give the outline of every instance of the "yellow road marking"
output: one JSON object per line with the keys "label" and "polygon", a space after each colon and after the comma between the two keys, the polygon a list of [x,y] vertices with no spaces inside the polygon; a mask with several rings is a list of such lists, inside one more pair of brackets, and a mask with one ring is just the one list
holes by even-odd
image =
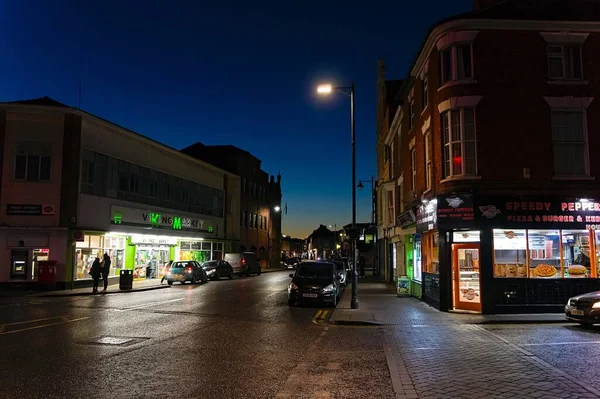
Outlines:
{"label": "yellow road marking", "polygon": [[324,310],[321,316],[321,319],[325,319],[329,311],[328,310]]}
{"label": "yellow road marking", "polygon": [[37,329],[48,327],[56,325],[69,323],[88,319],[91,317],[83,317],[81,318],[73,319],[54,323],[37,326],[22,329],[7,331],[0,332],[0,335],[4,335],[9,334],[20,332]]}
{"label": "yellow road marking", "polygon": [[1,325],[0,326],[1,327],[9,326],[13,325],[28,324],[43,321],[58,319],[63,319],[64,321],[65,316],[59,316],[57,317],[53,317],[47,318],[37,319],[26,321],[9,323]]}
{"label": "yellow road marking", "polygon": [[319,310],[315,315],[313,318],[315,319],[319,319],[321,314],[322,314],[323,310]]}

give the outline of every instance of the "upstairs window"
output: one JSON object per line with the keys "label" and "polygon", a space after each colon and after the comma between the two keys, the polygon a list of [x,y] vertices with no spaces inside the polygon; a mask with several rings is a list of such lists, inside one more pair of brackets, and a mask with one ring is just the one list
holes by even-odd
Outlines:
{"label": "upstairs window", "polygon": [[549,79],[583,79],[582,66],[581,45],[549,45],[547,48]]}
{"label": "upstairs window", "polygon": [[432,171],[431,148],[431,135],[430,131],[427,131],[424,136],[425,142],[425,158],[424,156],[425,161],[426,183],[426,191],[431,190],[432,186]]}
{"label": "upstairs window", "polygon": [[472,49],[472,45],[470,44],[458,44],[447,47],[442,50],[440,55],[441,59],[441,85],[451,81],[468,79],[473,78]]}
{"label": "upstairs window", "polygon": [[412,191],[416,193],[416,150],[413,148],[411,151],[411,167],[412,187]]}
{"label": "upstairs window", "polygon": [[551,114],[554,167],[555,176],[588,176],[587,157],[588,153],[585,130],[584,117],[585,113],[581,110],[553,110]]}
{"label": "upstairs window", "polygon": [[14,177],[16,180],[37,181],[50,181],[51,169],[51,145],[33,144],[24,144],[16,145],[16,151],[14,167]]}
{"label": "upstairs window", "polygon": [[471,108],[450,110],[442,113],[442,120],[443,140],[444,148],[443,155],[444,167],[443,165],[444,178],[459,176],[463,176],[476,175],[477,171],[475,131],[474,120],[474,110]]}
{"label": "upstairs window", "polygon": [[411,98],[409,104],[409,129],[411,129],[414,127],[415,123],[415,109],[414,98]]}

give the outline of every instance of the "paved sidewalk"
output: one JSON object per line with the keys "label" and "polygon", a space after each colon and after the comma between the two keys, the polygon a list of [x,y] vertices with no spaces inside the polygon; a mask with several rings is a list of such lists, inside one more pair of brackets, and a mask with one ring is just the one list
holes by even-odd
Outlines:
{"label": "paved sidewalk", "polygon": [[340,302],[332,314],[330,321],[337,324],[356,325],[366,324],[381,325],[424,324],[426,319],[428,322],[449,323],[486,324],[519,323],[567,323],[563,314],[552,313],[546,314],[517,314],[485,315],[441,312],[418,299],[409,297],[397,297],[395,285],[379,281],[377,277],[366,277],[359,280],[358,289],[359,309],[353,310],[350,305],[352,288],[351,283],[347,286],[342,295]]}
{"label": "paved sidewalk", "polygon": [[[101,291],[97,293],[92,293],[92,287],[77,288],[72,290],[60,290],[45,292],[40,292],[29,296],[34,297],[58,297],[81,296],[97,295],[121,293],[139,292],[160,289],[170,288],[166,283],[160,284],[160,279],[149,279],[147,280],[134,280],[133,285],[133,289],[129,290],[119,290],[119,284],[115,284],[109,285],[106,292]],[[102,279],[100,282],[100,289],[102,289]]]}

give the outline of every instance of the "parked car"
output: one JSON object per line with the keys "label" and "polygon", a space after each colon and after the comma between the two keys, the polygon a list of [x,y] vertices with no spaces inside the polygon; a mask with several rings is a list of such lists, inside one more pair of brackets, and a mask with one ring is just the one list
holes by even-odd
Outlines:
{"label": "parked car", "polygon": [[284,263],[287,268],[296,268],[301,262],[301,260],[300,259],[296,257],[292,257],[285,260]]}
{"label": "parked car", "polygon": [[233,267],[227,262],[223,260],[212,260],[214,261],[203,262],[202,266],[210,279],[218,280],[222,277],[227,277],[232,280],[234,276]]}
{"label": "parked car", "polygon": [[311,261],[301,263],[294,274],[289,274],[292,279],[288,287],[288,302],[289,306],[293,306],[299,303],[322,303],[334,307],[337,305],[340,293],[339,275],[335,264],[328,262],[319,262]]}
{"label": "parked car", "polygon": [[600,323],[600,291],[597,291],[573,297],[569,299],[567,304],[565,307],[565,314],[567,319],[578,323],[585,326],[590,326],[594,324]]}
{"label": "parked car", "polygon": [[258,258],[256,254],[252,252],[244,252],[242,253],[233,253],[225,254],[224,259],[227,262],[231,265],[235,274],[250,276],[252,274],[261,275],[261,267]]}
{"label": "parked car", "polygon": [[198,281],[202,281],[204,283],[208,282],[208,277],[206,272],[202,266],[196,261],[177,261],[172,264],[171,268],[167,274],[167,281],[168,285],[172,285],[176,280],[184,284],[187,280],[194,284]]}

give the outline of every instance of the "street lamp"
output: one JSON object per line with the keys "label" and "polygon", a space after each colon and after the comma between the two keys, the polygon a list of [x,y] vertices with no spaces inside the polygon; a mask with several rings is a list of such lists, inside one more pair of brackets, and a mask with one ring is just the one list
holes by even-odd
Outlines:
{"label": "street lamp", "polygon": [[353,235],[352,239],[353,261],[352,284],[352,288],[351,309],[359,309],[358,292],[357,285],[358,281],[358,277],[356,259],[356,174],[356,153],[355,148],[356,144],[355,135],[355,86],[353,81],[350,87],[335,87],[330,84],[319,85],[316,91],[320,94],[331,94],[334,90],[350,96],[351,108],[351,141],[352,163],[352,227]]}
{"label": "street lamp", "polygon": [[281,206],[275,206],[274,208],[275,212],[279,212],[281,208],[279,207]]}
{"label": "street lamp", "polygon": [[[337,251],[337,224],[335,223],[332,225],[328,225],[329,228],[333,228],[334,230],[334,235],[333,233],[334,239],[334,248],[335,246]],[[334,251],[335,250],[332,250],[332,254]]]}

